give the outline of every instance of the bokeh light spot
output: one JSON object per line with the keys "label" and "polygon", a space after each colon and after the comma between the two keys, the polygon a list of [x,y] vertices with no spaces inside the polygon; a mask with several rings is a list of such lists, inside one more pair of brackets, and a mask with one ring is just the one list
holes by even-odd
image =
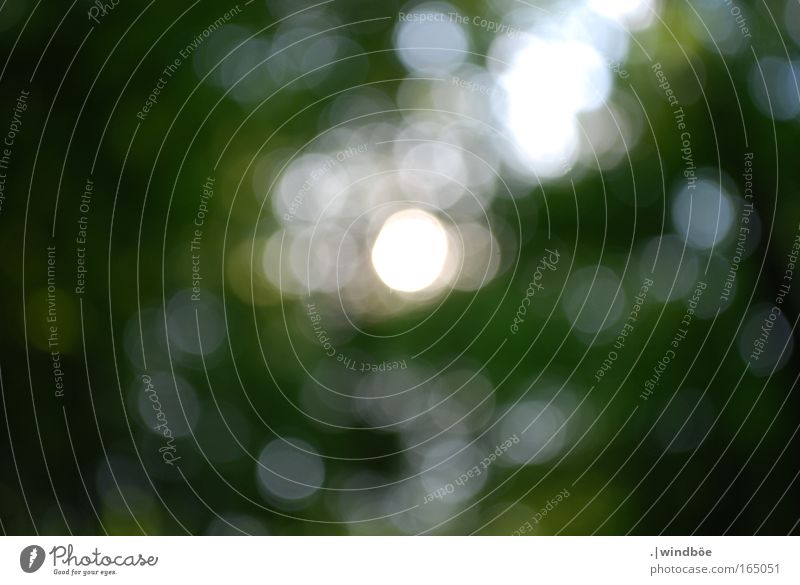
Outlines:
{"label": "bokeh light spot", "polygon": [[372,252],[372,264],[380,279],[390,288],[405,292],[415,292],[423,290],[435,282],[443,270],[448,253],[448,242],[446,232],[440,222],[430,214],[416,209],[397,212],[386,220],[376,240]]}

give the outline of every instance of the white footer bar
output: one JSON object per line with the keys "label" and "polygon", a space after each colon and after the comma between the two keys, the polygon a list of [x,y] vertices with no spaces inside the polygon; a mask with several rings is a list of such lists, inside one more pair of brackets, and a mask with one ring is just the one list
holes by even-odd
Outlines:
{"label": "white footer bar", "polygon": [[0,583],[72,582],[77,583],[168,583],[172,580],[199,579],[202,584],[230,580],[231,585],[253,581],[264,583],[388,584],[547,583],[610,583],[621,584],[718,583],[767,584],[800,583],[799,561],[800,541],[797,537],[419,537],[0,537]]}

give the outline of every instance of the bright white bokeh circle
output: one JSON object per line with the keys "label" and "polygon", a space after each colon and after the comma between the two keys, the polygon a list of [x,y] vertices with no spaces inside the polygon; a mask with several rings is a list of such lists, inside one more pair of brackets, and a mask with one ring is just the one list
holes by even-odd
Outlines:
{"label": "bright white bokeh circle", "polygon": [[446,230],[434,216],[418,209],[410,209],[395,213],[386,220],[381,229],[372,249],[371,259],[375,271],[383,282],[392,289],[404,292],[415,292],[423,290],[433,284],[441,274],[446,262],[449,248]]}

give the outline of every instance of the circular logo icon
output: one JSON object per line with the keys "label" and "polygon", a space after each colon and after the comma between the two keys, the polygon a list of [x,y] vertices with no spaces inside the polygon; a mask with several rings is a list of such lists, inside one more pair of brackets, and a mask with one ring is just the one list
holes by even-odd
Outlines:
{"label": "circular logo icon", "polygon": [[43,564],[45,560],[45,552],[43,548],[37,545],[30,545],[23,549],[20,555],[20,565],[22,570],[27,573],[32,573],[38,570]]}

